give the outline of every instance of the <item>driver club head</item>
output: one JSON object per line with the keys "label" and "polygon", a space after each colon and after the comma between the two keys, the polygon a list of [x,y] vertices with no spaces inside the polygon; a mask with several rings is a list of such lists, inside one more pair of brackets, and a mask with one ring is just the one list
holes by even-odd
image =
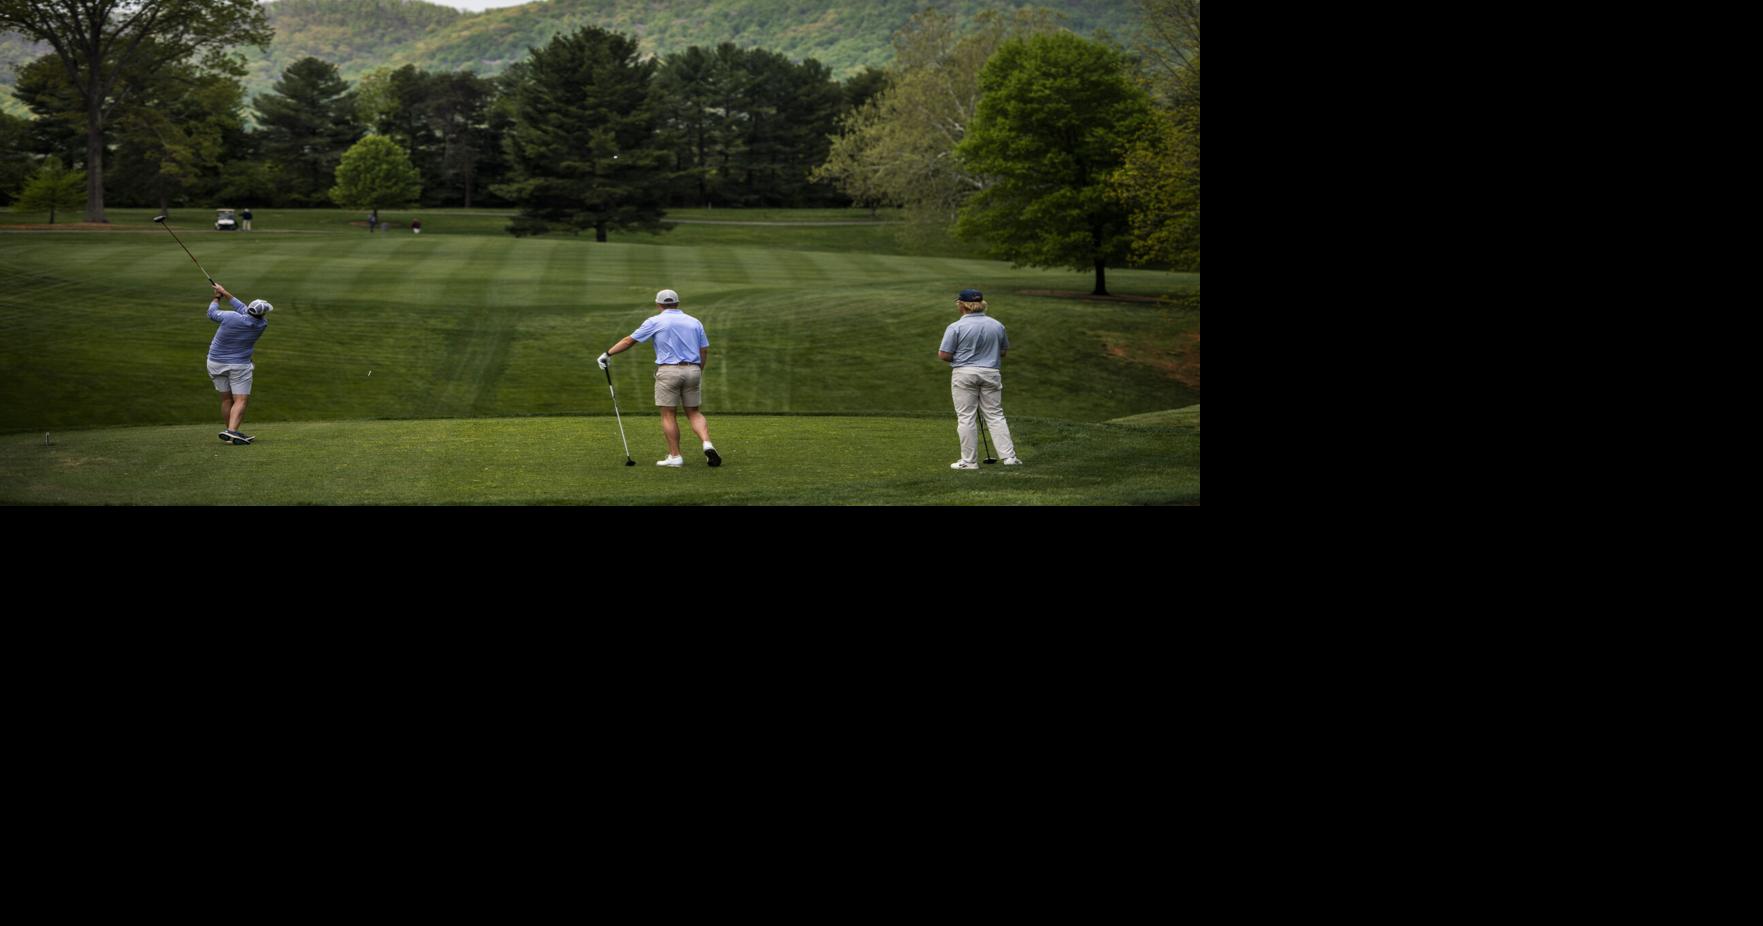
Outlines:
{"label": "driver club head", "polygon": [[166,217],[162,215],[158,215],[153,217],[152,221],[155,223],[162,223],[165,221]]}
{"label": "driver club head", "polygon": [[627,458],[625,465],[628,466],[636,466],[634,459]]}

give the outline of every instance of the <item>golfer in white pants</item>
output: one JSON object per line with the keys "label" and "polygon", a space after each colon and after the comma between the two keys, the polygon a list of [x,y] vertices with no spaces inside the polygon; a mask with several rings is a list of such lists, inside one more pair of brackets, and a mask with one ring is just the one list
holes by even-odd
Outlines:
{"label": "golfer in white pants", "polygon": [[959,470],[977,469],[978,417],[982,412],[1003,465],[1019,465],[1001,404],[1001,363],[1009,348],[1005,326],[986,314],[987,305],[980,290],[967,289],[958,294],[957,303],[962,313],[961,318],[947,327],[938,352],[938,358],[952,365],[951,389],[957,416],[961,458],[950,467]]}

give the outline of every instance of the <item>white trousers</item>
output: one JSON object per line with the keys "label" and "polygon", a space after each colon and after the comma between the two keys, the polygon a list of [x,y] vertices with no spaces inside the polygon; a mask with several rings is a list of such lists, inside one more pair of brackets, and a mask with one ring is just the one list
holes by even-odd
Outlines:
{"label": "white trousers", "polygon": [[952,395],[958,421],[958,432],[962,461],[978,462],[976,447],[979,443],[978,416],[983,413],[996,453],[1001,461],[1015,458],[1013,443],[1001,405],[1002,380],[1000,370],[977,367],[958,367],[952,373]]}

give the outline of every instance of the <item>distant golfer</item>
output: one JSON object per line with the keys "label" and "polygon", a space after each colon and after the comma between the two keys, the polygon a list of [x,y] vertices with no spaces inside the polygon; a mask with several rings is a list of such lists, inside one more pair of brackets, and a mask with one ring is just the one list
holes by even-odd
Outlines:
{"label": "distant golfer", "polygon": [[240,214],[243,221],[243,230],[247,232],[252,231],[253,212],[248,207]]}
{"label": "distant golfer", "polygon": [[961,459],[950,466],[955,470],[977,470],[978,414],[983,413],[1003,465],[1019,465],[1001,404],[1001,363],[1010,348],[1004,325],[985,314],[988,306],[979,290],[968,289],[960,292],[956,299],[962,316],[946,328],[938,353],[939,359],[952,364],[952,395],[957,414]]}
{"label": "distant golfer", "polygon": [[662,290],[656,296],[656,314],[596,359],[601,369],[607,369],[610,356],[626,351],[638,343],[654,339],[653,347],[656,355],[655,404],[659,407],[667,446],[667,458],[656,463],[660,466],[683,467],[675,406],[683,406],[692,428],[701,441],[709,467],[720,466],[721,460],[709,437],[707,420],[700,410],[702,371],[706,363],[709,343],[702,322],[679,309],[679,297],[673,290]]}
{"label": "distant golfer", "polygon": [[[267,316],[274,308],[268,301],[256,300],[246,305],[217,283],[214,287],[214,298],[207,310],[207,317],[219,326],[211,344],[207,359],[207,371],[217,391],[221,393],[221,408],[225,427],[219,434],[220,440],[237,445],[250,444],[255,438],[238,431],[252,390],[254,367],[252,359],[255,344],[267,328]],[[224,312],[219,308],[222,297],[229,301],[233,311]]]}

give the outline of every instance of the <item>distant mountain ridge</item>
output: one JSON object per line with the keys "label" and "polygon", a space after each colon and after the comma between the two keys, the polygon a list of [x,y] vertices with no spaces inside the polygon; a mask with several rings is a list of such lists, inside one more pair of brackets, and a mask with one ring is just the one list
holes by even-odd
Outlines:
{"label": "distant mountain ridge", "polygon": [[[939,8],[967,22],[983,10],[1010,10],[1040,6],[1065,14],[1072,29],[1087,36],[1102,31],[1123,42],[1137,35],[1138,6],[1126,0],[820,0],[540,0],[520,6],[470,13],[418,0],[276,0],[264,6],[276,35],[267,54],[248,48],[247,98],[269,91],[286,66],[308,55],[337,64],[344,78],[354,80],[376,67],[412,64],[434,72],[469,69],[486,76],[495,75],[559,33],[590,24],[637,37],[643,53],[668,56],[693,45],[709,47],[728,41],[744,48],[761,47],[795,60],[814,57],[842,78],[867,66],[884,67],[891,56],[891,36],[923,8]],[[0,83],[9,89],[15,77],[11,67],[49,49],[0,35]],[[8,93],[8,110],[19,111]]]}

